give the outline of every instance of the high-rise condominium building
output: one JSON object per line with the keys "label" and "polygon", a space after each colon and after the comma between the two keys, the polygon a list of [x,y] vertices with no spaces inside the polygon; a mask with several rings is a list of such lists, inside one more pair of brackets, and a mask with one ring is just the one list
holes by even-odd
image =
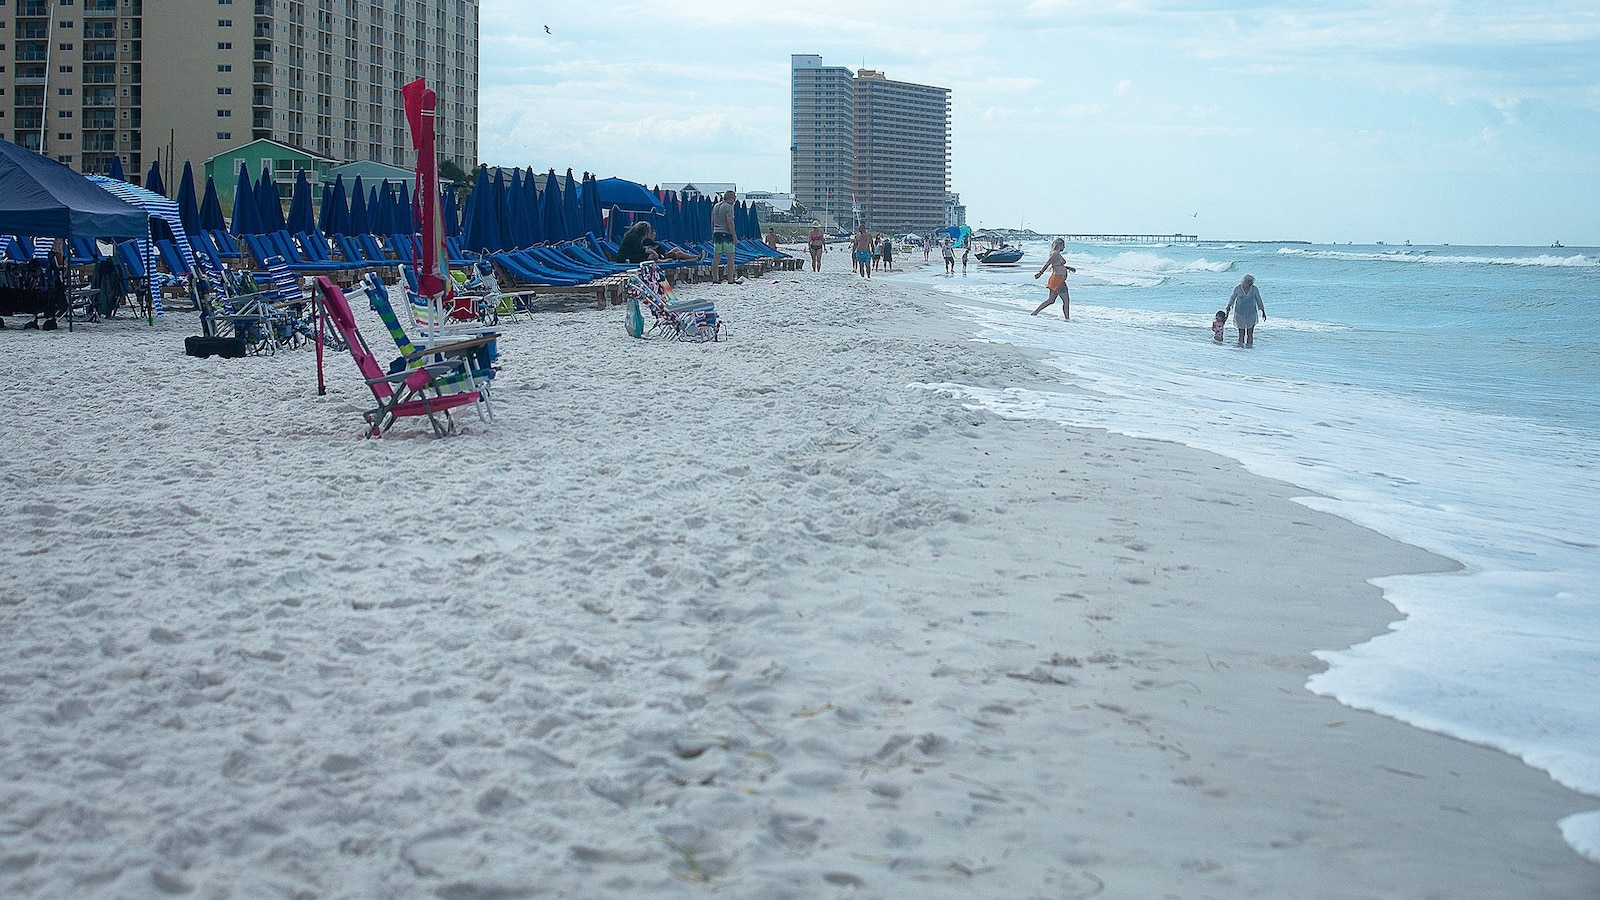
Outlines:
{"label": "high-rise condominium building", "polygon": [[826,212],[843,228],[864,221],[871,230],[923,232],[946,224],[949,175],[950,89],[892,81],[877,71],[824,66],[820,55],[792,55],[791,192],[805,207]]}
{"label": "high-rise condominium building", "polygon": [[199,162],[254,139],[268,138],[337,160],[370,160],[410,166],[412,157],[400,90],[405,83],[423,76],[438,94],[438,147],[442,157],[468,168],[477,157],[478,0],[0,0],[0,74],[0,128],[11,140],[43,151],[85,173],[107,172],[112,156],[121,156],[130,179],[141,175],[152,160]]}
{"label": "high-rise condominium building", "polygon": [[855,100],[853,76],[848,68],[822,65],[822,56],[798,54],[792,56],[791,114],[792,118],[791,153],[791,192],[794,198],[819,218],[831,218],[830,227],[852,228],[854,223],[855,169],[854,142]]}

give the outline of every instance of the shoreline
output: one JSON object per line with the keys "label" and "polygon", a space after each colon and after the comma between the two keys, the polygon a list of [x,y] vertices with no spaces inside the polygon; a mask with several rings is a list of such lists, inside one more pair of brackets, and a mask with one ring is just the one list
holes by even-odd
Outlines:
{"label": "shoreline", "polygon": [[[112,895],[172,884],[207,891],[240,879],[342,895],[542,889],[592,895],[802,896],[853,890],[865,896],[1065,895],[1580,896],[1600,890],[1600,870],[1567,849],[1554,822],[1593,805],[1511,757],[1339,705],[1303,688],[1317,649],[1339,649],[1381,632],[1396,616],[1370,578],[1449,567],[1449,562],[1291,501],[1304,493],[1199,450],[975,412],[915,384],[1047,385],[1025,353],[968,340],[933,291],[844,275],[845,258],[828,253],[823,274],[779,273],[736,288],[686,284],[680,294],[715,296],[733,340],[709,347],[628,340],[618,311],[568,310],[505,328],[495,427],[439,442],[404,427],[377,443],[359,440],[358,383],[346,358],[329,356],[330,396],[315,398],[307,355],[227,362],[178,357],[180,321],[12,341],[19,371],[42,371],[27,394],[61,399],[40,411],[7,386],[22,419],[0,517],[13,534],[0,587],[9,651],[0,666],[0,700],[17,728],[1,742],[6,867],[0,881],[18,893]],[[129,397],[127,371],[153,387]]]}

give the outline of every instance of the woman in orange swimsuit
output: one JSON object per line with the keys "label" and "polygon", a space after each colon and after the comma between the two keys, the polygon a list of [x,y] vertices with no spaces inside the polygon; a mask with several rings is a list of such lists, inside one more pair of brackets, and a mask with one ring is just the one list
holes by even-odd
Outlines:
{"label": "woman in orange swimsuit", "polygon": [[1050,256],[1034,277],[1038,280],[1047,268],[1053,272],[1047,284],[1049,292],[1048,298],[1033,311],[1032,315],[1037,315],[1054,304],[1059,296],[1062,303],[1064,318],[1070,321],[1070,299],[1067,284],[1067,275],[1078,271],[1067,264],[1062,254],[1065,239],[1057,238],[1052,242]]}

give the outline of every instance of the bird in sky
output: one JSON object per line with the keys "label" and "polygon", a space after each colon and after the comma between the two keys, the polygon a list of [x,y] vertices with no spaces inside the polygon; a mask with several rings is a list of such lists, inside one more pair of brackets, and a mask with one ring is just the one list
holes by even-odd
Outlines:
{"label": "bird in sky", "polygon": [[549,34],[553,34],[549,26],[547,25],[543,25],[545,33]]}

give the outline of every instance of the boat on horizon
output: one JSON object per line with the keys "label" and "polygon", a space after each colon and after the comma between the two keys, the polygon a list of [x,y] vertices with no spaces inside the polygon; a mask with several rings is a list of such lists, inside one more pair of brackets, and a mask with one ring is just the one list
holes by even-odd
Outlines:
{"label": "boat on horizon", "polygon": [[1550,246],[1554,249],[1559,249],[1563,248],[1563,244],[1558,240]]}

